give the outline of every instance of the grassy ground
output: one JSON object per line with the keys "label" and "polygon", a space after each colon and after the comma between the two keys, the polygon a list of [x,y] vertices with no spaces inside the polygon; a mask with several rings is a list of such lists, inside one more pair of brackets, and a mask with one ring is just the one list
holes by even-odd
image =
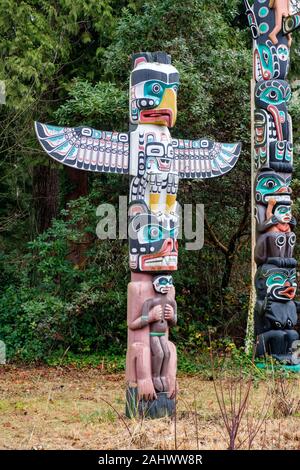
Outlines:
{"label": "grassy ground", "polygon": [[[164,419],[154,421],[144,420],[143,422],[127,420],[124,416],[124,378],[123,374],[105,375],[99,369],[66,367],[53,367],[21,368],[13,366],[1,366],[0,371],[0,449],[174,449],[176,445],[180,449],[227,449],[228,443],[225,428],[214,390],[214,382],[196,377],[179,376],[180,392],[178,396],[177,416],[176,420]],[[300,378],[296,378],[275,384],[272,380],[260,382],[252,390],[244,421],[239,432],[237,441],[239,445],[245,440],[241,448],[248,448],[249,432],[261,420],[261,427],[252,445],[253,449],[300,449],[300,413],[299,404]],[[119,415],[104,400],[109,402],[118,411]],[[261,411],[264,400],[266,404],[263,414]],[[231,402],[225,397],[228,407]],[[266,419],[261,418],[266,412]]]}

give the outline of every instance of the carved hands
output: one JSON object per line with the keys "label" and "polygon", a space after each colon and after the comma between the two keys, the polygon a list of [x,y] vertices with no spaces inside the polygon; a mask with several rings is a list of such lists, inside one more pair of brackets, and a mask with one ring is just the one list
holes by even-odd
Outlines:
{"label": "carved hands", "polygon": [[163,309],[161,305],[158,305],[156,306],[150,310],[149,315],[149,323],[152,323],[158,321],[162,321],[163,319]]}
{"label": "carved hands", "polygon": [[167,304],[165,307],[164,316],[165,320],[169,321],[174,320],[175,314],[174,309],[171,305]]}
{"label": "carved hands", "polygon": [[174,320],[175,314],[174,309],[171,305],[167,304],[164,308],[160,305],[158,305],[152,309],[149,313],[149,323],[154,323],[152,322],[167,320],[165,321],[170,321]]}

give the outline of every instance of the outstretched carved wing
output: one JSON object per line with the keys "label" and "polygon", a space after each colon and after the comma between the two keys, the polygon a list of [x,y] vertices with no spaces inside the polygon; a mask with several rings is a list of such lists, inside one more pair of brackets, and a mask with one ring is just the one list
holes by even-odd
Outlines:
{"label": "outstretched carved wing", "polygon": [[125,174],[129,172],[129,137],[127,133],[123,133],[99,131],[86,127],[67,128],[44,124],[36,122],[35,125],[36,132],[40,143],[43,148],[52,158],[65,165],[79,169],[97,172],[116,173],[121,173]]}
{"label": "outstretched carved wing", "polygon": [[174,159],[174,170],[178,172],[180,178],[206,179],[220,176],[227,173],[233,168],[237,161],[241,151],[241,143],[228,144],[217,143],[206,139],[194,140],[187,140],[173,139]]}

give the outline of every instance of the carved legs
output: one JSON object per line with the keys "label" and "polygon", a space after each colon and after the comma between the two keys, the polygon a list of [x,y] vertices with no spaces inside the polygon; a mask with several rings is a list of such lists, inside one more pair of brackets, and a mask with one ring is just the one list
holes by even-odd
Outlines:
{"label": "carved legs", "polygon": [[169,390],[168,396],[172,399],[174,398],[178,389],[177,386],[176,374],[177,368],[177,354],[176,347],[173,343],[169,341],[168,344],[169,349],[170,353],[170,358],[168,363],[167,378],[168,378]]}
{"label": "carved legs", "polygon": [[167,337],[162,337],[161,340],[161,344],[163,351],[164,355],[164,359],[162,364],[161,373],[160,371],[161,376],[161,380],[163,387],[163,391],[164,391],[169,393],[169,389],[168,370],[171,353],[170,354],[169,343],[166,338]]}
{"label": "carved legs", "polygon": [[286,356],[290,355],[292,347],[294,341],[298,340],[299,336],[295,330],[271,330],[258,336],[257,351],[257,356],[263,356],[267,354],[271,354],[279,357],[282,356]]}
{"label": "carved legs", "polygon": [[160,392],[165,391],[164,383],[163,383],[161,375],[162,366],[164,362],[165,358],[165,352],[163,348],[159,337],[153,336],[150,337],[151,353],[152,372],[152,376],[153,384],[155,389]]}
{"label": "carved legs", "polygon": [[168,374],[170,357],[171,355],[169,347],[169,343],[166,337],[164,336],[159,337],[155,336],[150,336],[151,353],[152,355],[151,359],[152,365],[152,377],[155,390],[160,391],[169,392],[169,385]]}

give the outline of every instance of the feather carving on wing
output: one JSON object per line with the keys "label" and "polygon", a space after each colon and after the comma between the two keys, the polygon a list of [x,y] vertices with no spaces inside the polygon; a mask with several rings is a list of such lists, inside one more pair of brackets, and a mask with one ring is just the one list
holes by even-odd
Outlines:
{"label": "feather carving on wing", "polygon": [[39,141],[44,150],[55,160],[65,165],[79,169],[96,172],[115,173],[125,174],[129,173],[129,138],[127,133],[100,131],[87,127],[76,127],[72,128],[55,126],[36,122],[35,127]]}
{"label": "feather carving on wing", "polygon": [[237,143],[231,144],[217,143],[213,141],[205,139],[193,140],[173,139],[174,159],[174,170],[178,172],[180,178],[206,179],[224,175],[233,168],[237,161],[241,151],[241,144]]}

